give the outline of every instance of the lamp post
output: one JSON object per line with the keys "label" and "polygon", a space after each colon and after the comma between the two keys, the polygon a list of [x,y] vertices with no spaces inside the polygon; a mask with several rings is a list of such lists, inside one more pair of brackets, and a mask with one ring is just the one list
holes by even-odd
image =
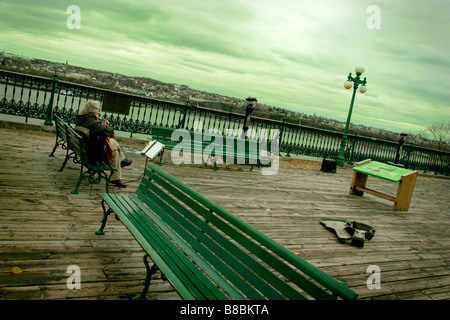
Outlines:
{"label": "lamp post", "polygon": [[356,91],[361,84],[359,91],[364,94],[367,90],[366,85],[366,78],[363,80],[360,79],[361,74],[364,72],[364,67],[360,66],[355,67],[356,77],[352,77],[352,73],[349,73],[347,80],[344,84],[345,89],[350,89],[353,85],[353,93],[352,97],[349,111],[343,136],[341,142],[340,148],[338,154],[336,158],[337,164],[342,167],[343,167],[345,163],[345,159],[344,155],[347,139],[348,130],[352,113],[355,97]]}
{"label": "lamp post", "polygon": [[53,75],[52,82],[51,90],[51,94],[49,102],[48,109],[46,113],[46,117],[44,121],[44,125],[49,126],[53,126],[52,119],[52,115],[54,99],[55,89],[56,84],[58,81],[56,70],[55,70]]}

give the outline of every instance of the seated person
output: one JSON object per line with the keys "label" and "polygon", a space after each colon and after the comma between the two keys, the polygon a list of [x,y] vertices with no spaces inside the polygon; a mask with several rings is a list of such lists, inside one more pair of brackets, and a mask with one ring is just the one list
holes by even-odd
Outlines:
{"label": "seated person", "polygon": [[109,121],[104,119],[101,122],[99,119],[100,105],[98,102],[90,100],[86,104],[80,111],[75,123],[75,130],[83,133],[88,140],[87,143],[89,161],[96,162],[102,161],[103,154],[102,150],[102,146],[99,142],[98,137],[109,137],[110,144],[112,149],[112,157],[111,164],[116,170],[111,177],[110,182],[122,188],[126,187],[121,180],[121,168],[129,165],[133,162],[126,158],[120,147],[119,143],[115,139],[115,131],[109,126]]}

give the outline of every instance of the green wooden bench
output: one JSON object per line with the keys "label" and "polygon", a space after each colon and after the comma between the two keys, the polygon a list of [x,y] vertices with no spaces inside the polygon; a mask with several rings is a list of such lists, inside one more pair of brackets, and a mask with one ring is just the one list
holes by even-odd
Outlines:
{"label": "green wooden bench", "polygon": [[152,136],[152,140],[156,140],[164,144],[166,149],[172,150],[178,143],[177,141],[172,141],[171,139],[172,133],[177,129],[166,128],[157,126],[153,126],[151,136]]}
{"label": "green wooden bench", "polygon": [[[216,170],[217,165],[217,161],[219,157],[225,158],[228,162],[238,164],[251,165],[250,171],[252,171],[254,166],[261,167],[270,167],[272,164],[272,159],[268,157],[261,157],[259,151],[259,143],[256,144],[257,151],[250,150],[249,144],[250,146],[249,140],[242,139],[235,137],[233,142],[234,144],[233,151],[228,152],[227,148],[228,148],[226,137],[223,137],[222,145],[224,149],[220,150],[216,150],[211,153],[205,153],[205,149],[211,144],[212,139],[210,139],[208,134],[202,134],[201,145],[194,143],[195,132],[189,131],[191,140],[191,152],[195,153],[199,153],[207,155],[207,159],[204,161],[206,166],[210,160],[214,165],[214,170]],[[172,150],[182,141],[172,141],[172,133],[178,129],[154,126],[152,130],[152,139],[159,141],[164,144],[167,149]],[[241,142],[243,143],[244,147],[238,147]]]}
{"label": "green wooden bench", "polygon": [[[49,155],[50,157],[54,157],[54,154],[58,146],[62,146],[60,147],[64,150],[66,150],[66,154],[69,152],[67,147],[66,124],[59,116],[55,115],[54,114],[55,123],[56,139],[55,144],[50,154]],[[58,170],[61,171],[63,170]]]}
{"label": "green wooden bench", "polygon": [[[152,139],[160,142],[164,144],[166,149],[173,150],[175,146],[177,146],[182,140],[174,141],[172,139],[172,135],[176,128],[169,128],[154,126],[152,129]],[[191,145],[191,152],[196,153],[194,152],[203,154],[205,148],[209,143],[204,142],[202,138],[202,146],[198,149],[197,145],[193,143]],[[215,160],[214,161],[214,170],[216,170],[216,159],[215,155],[209,154],[205,164],[207,166],[207,162],[211,159]],[[189,132],[191,136],[191,141],[193,141],[193,132]],[[162,154],[160,158],[160,163],[162,163]]]}
{"label": "green wooden bench", "polygon": [[[259,168],[264,167],[271,167],[273,159],[270,157],[261,156],[260,151],[260,146],[259,141],[255,143],[247,139],[243,139],[235,137],[233,141],[234,145],[233,146],[232,151],[228,151],[228,145],[225,138],[223,143],[224,147],[224,153],[226,156],[226,160],[232,163],[248,165],[251,165],[250,171],[252,171],[253,167],[256,166]],[[232,160],[228,160],[231,156]]]}
{"label": "green wooden bench", "polygon": [[55,115],[56,140],[54,148],[49,156],[53,156],[56,149],[60,144],[63,150],[66,150],[66,155],[62,165],[58,171],[62,172],[69,159],[72,159],[74,163],[81,165],[80,172],[75,188],[70,192],[73,194],[78,194],[78,189],[83,179],[87,177],[90,184],[99,184],[103,178],[105,182],[106,191],[109,192],[109,187],[110,177],[116,169],[106,162],[93,163],[88,160],[86,140],[86,137],[83,137],[84,133],[74,130],[70,125],[66,123],[59,117]]}
{"label": "green wooden bench", "polygon": [[[104,213],[100,229],[95,233],[102,236],[109,213],[114,212],[145,251],[144,260],[147,272],[144,288],[139,298],[145,298],[153,274],[159,269],[183,299],[203,299],[207,300],[220,299],[256,300],[267,299],[355,299],[358,295],[343,283],[332,277],[311,264],[215,203],[211,201],[151,162],[136,192],[130,195],[101,194]],[[148,258],[154,263],[150,269]]]}

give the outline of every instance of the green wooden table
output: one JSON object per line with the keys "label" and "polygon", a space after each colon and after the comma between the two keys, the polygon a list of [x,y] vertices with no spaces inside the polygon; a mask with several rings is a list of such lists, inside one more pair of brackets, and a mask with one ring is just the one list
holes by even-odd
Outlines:
{"label": "green wooden table", "polygon": [[[355,164],[352,182],[350,189],[350,194],[355,195],[362,195],[366,192],[388,200],[394,202],[393,210],[408,211],[413,192],[417,175],[417,171],[410,170],[379,162],[368,159]],[[368,176],[372,176],[395,183],[399,183],[397,193],[395,197],[384,193],[367,188],[366,185]]]}

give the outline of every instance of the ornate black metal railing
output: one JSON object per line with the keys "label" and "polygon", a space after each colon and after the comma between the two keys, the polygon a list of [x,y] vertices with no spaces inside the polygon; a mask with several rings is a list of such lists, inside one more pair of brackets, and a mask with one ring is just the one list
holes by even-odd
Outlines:
{"label": "ornate black metal railing", "polygon": [[[110,121],[111,126],[116,130],[137,134],[151,135],[153,126],[159,126],[205,132],[211,130],[226,133],[243,128],[245,115],[191,106],[188,101],[183,104],[124,93],[119,93],[84,85],[59,80],[55,77],[51,79],[8,71],[0,70],[0,113],[25,117],[25,122],[30,118],[44,119],[47,123],[52,120],[52,115],[56,114],[69,123],[73,123],[80,109],[90,99],[102,102],[106,95],[115,94],[130,100],[130,108],[126,114],[102,111],[102,116]],[[273,137],[274,131],[279,139],[279,151],[289,156],[295,154],[334,159],[338,154],[342,133],[256,117],[252,117],[249,124],[249,139],[265,138]],[[450,175],[450,153],[416,146],[409,144],[404,144],[401,151],[399,163],[411,169],[438,174]],[[345,155],[346,161],[351,163],[370,158],[381,162],[393,162],[396,156],[398,143],[352,135],[349,135]]]}

